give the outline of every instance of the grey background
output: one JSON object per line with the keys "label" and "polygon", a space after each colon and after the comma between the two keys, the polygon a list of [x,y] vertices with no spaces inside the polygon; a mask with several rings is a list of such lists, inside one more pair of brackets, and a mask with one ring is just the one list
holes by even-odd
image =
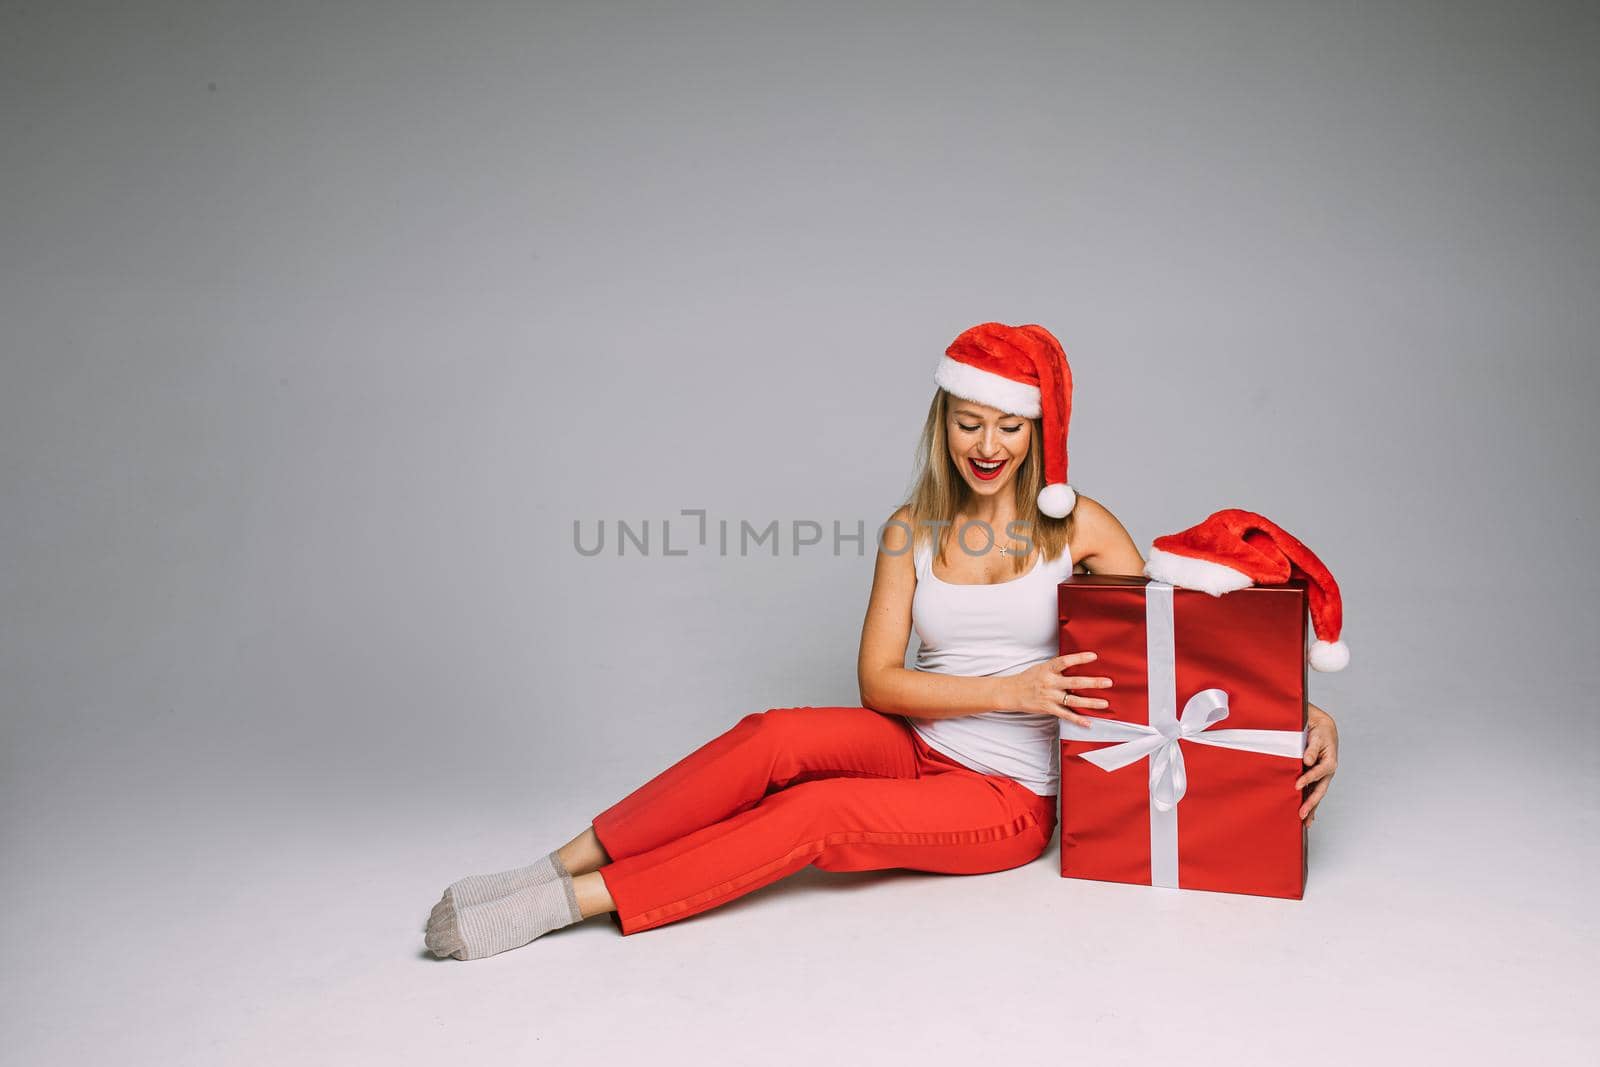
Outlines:
{"label": "grey background", "polygon": [[[1581,1062],[1593,1057],[1597,579],[1595,574],[1600,18],[1592,5],[1543,3],[421,4],[0,4],[0,701],[1,935],[0,1016],[9,1062],[428,1062],[469,1053],[789,1062],[1079,1055],[1316,1063],[1418,1055]],[[990,877],[806,872],[702,916],[627,939],[596,919],[484,962],[422,960],[420,925],[444,886],[463,874],[518,865],[572,837],[595,813],[750,710],[858,701],[853,666],[872,558],[815,547],[773,556],[660,555],[660,524],[688,507],[736,522],[880,523],[903,497],[938,354],[961,329],[986,320],[1045,323],[1065,342],[1076,378],[1071,481],[1119,515],[1140,545],[1227,505],[1263,511],[1312,545],[1343,585],[1352,667],[1312,686],[1343,729],[1342,769],[1314,831],[1305,902],[1165,893],[1059,879],[1056,854]],[[651,522],[651,556],[575,553],[572,524]]]}

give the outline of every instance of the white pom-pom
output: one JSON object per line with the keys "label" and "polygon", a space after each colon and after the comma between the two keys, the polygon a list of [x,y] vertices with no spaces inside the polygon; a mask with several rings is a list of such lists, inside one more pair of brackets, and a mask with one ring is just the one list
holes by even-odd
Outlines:
{"label": "white pom-pom", "polygon": [[1047,484],[1039,493],[1037,499],[1039,510],[1046,515],[1056,518],[1064,518],[1075,508],[1076,495],[1073,489],[1066,483]]}
{"label": "white pom-pom", "polygon": [[1349,651],[1347,645],[1341,640],[1329,643],[1321,640],[1315,640],[1310,648],[1309,661],[1311,668],[1320,672],[1336,672],[1345,668],[1349,661]]}

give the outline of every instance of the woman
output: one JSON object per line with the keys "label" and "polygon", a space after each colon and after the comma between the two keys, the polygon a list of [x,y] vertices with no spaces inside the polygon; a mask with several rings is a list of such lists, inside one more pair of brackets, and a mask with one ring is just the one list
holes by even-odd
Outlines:
{"label": "woman", "polygon": [[[1056,587],[1073,571],[1139,575],[1145,561],[1113,513],[1066,485],[1066,430],[1071,408],[1071,372],[1059,342],[1043,327],[984,323],[962,333],[942,357],[922,440],[922,464],[911,500],[892,515],[882,531],[857,664],[862,706],[778,708],[751,714],[596,816],[587,830],[526,868],[462,879],[449,887],[429,918],[425,943],[437,955],[471,960],[521,946],[551,930],[606,912],[626,935],[695,915],[807,866],[844,872],[894,867],[970,875],[1014,868],[1040,856],[1054,833],[1059,782],[1059,719],[1087,725],[1085,714],[1108,709],[1110,679],[1092,675],[1093,650],[1057,656]],[[1336,765],[1337,733],[1331,716],[1311,705],[1300,818],[1310,824]],[[903,667],[912,628],[920,638],[916,670]]]}

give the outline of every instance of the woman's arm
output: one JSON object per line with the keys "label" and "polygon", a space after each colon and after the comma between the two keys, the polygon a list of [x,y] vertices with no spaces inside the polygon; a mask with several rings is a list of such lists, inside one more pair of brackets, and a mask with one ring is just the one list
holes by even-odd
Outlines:
{"label": "woman's arm", "polygon": [[911,630],[911,603],[916,581],[909,526],[909,509],[903,506],[893,514],[883,532],[858,654],[858,679],[862,705],[881,712],[927,718],[938,718],[972,714],[1004,706],[1000,683],[1006,679],[993,677],[968,677],[909,670],[904,663]]}
{"label": "woman's arm", "polygon": [[1116,517],[1095,499],[1079,494],[1073,512],[1075,519],[1073,539],[1075,548],[1082,551],[1078,561],[1094,574],[1142,575],[1145,562],[1127,531]]}
{"label": "woman's arm", "polygon": [[[1303,792],[1303,801],[1299,814],[1306,825],[1310,825],[1314,820],[1317,807],[1326,793],[1337,766],[1338,744],[1337,727],[1332,717],[1321,708],[1308,702],[1308,737],[1303,759],[1307,769],[1296,784]],[[1303,791],[1311,786],[1309,793]]]}

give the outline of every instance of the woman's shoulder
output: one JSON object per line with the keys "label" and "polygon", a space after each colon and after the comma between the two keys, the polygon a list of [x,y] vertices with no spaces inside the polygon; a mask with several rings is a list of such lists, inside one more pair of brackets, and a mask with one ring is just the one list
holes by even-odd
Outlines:
{"label": "woman's shoulder", "polygon": [[878,534],[879,549],[884,553],[896,557],[906,555],[913,541],[913,527],[911,521],[911,508],[909,502],[899,506],[884,522]]}
{"label": "woman's shoulder", "polygon": [[1109,509],[1095,498],[1079,493],[1076,498],[1072,513],[1073,525],[1073,540],[1078,541],[1091,539],[1103,534],[1113,525],[1120,527],[1120,523]]}
{"label": "woman's shoulder", "polygon": [[[1115,573],[1138,573],[1142,566],[1142,561],[1131,536],[1115,514],[1097,499],[1079,493],[1073,511],[1072,551],[1077,561],[1097,561],[1113,563]],[[1139,566],[1129,571],[1135,561],[1139,561]],[[1096,569],[1091,562],[1090,570]]]}

